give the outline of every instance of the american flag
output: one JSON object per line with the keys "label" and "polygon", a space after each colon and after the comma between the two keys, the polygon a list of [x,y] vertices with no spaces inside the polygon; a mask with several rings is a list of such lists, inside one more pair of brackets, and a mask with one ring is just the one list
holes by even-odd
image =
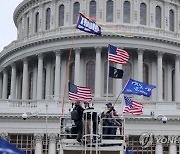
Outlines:
{"label": "american flag", "polygon": [[124,110],[123,113],[129,113],[135,115],[139,115],[143,114],[143,106],[144,108],[143,104],[140,103],[133,100],[132,100],[126,96],[124,96],[125,104]]}
{"label": "american flag", "polygon": [[76,100],[81,101],[85,101],[90,102],[92,99],[92,92],[90,88],[86,87],[79,86],[72,84],[69,82],[69,100],[73,100],[78,101]]}
{"label": "american flag", "polygon": [[109,49],[109,62],[113,62],[119,64],[123,64],[127,62],[129,58],[129,54],[124,50],[118,48],[114,46],[109,44],[108,51]]}

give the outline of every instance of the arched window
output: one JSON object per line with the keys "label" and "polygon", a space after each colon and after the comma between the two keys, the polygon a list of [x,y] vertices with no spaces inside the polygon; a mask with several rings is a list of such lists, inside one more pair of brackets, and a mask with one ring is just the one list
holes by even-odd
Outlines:
{"label": "arched window", "polygon": [[147,83],[148,85],[149,83],[149,68],[147,64],[143,64],[143,82]]}
{"label": "arched window", "polygon": [[130,2],[129,1],[125,1],[123,5],[123,22],[126,23],[130,23]]}
{"label": "arched window", "polygon": [[92,0],[91,2],[90,0],[90,4],[89,8],[90,6],[89,11],[90,9],[89,16],[91,17],[96,18],[96,1]]}
{"label": "arched window", "polygon": [[33,99],[33,72],[30,72],[29,75],[29,99]]}
{"label": "arched window", "polygon": [[92,93],[94,93],[95,85],[95,63],[93,61],[89,61],[86,66],[86,86],[90,88],[92,91]]}
{"label": "arched window", "polygon": [[175,70],[173,70],[172,73],[172,101],[175,101]]}
{"label": "arched window", "polygon": [[51,13],[51,9],[49,8],[47,8],[46,13],[46,30],[49,30],[50,28],[50,21]]}
{"label": "arched window", "polygon": [[156,6],[155,12],[156,10],[155,15],[155,25],[157,28],[161,28],[161,7],[160,6]]}
{"label": "arched window", "polygon": [[106,21],[109,22],[113,22],[113,1],[112,0],[108,0],[106,4]]}
{"label": "arched window", "polygon": [[170,31],[174,31],[174,12],[175,11],[171,10],[169,12],[169,29]]}
{"label": "arched window", "polygon": [[124,87],[128,80],[128,79],[132,77],[132,67],[130,62],[126,62],[128,63],[122,65],[122,68],[124,72],[122,80],[122,87]]}
{"label": "arched window", "polygon": [[59,8],[59,26],[64,26],[64,5],[60,5]]}
{"label": "arched window", "polygon": [[80,6],[79,2],[75,2],[74,4],[73,11],[73,24],[76,24],[77,22],[78,15],[80,10]]}
{"label": "arched window", "polygon": [[[107,66],[108,62],[106,61],[104,64],[104,94],[107,94]],[[113,78],[108,77],[108,92],[109,94],[113,94]]]}
{"label": "arched window", "polygon": [[29,17],[27,17],[27,37],[29,34]]}
{"label": "arched window", "polygon": [[141,3],[140,6],[140,24],[142,25],[146,25],[147,9],[146,4],[145,3]]}
{"label": "arched window", "polygon": [[35,15],[35,32],[38,32],[39,30],[39,13],[38,11]]}
{"label": "arched window", "polygon": [[75,63],[73,63],[75,62],[71,63],[70,67],[69,80],[70,82],[74,84],[75,70]]}

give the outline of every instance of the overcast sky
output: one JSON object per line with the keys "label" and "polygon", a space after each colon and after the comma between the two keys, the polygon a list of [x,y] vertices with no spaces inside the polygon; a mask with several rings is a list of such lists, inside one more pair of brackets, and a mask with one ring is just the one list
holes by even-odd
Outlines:
{"label": "overcast sky", "polygon": [[13,13],[16,7],[19,3],[23,1],[24,0],[5,0],[5,2],[4,0],[0,6],[0,16],[1,14],[0,19],[1,22],[0,27],[0,53],[3,49],[3,47],[7,46],[9,44],[14,40],[16,40],[17,36],[17,30],[13,21]]}

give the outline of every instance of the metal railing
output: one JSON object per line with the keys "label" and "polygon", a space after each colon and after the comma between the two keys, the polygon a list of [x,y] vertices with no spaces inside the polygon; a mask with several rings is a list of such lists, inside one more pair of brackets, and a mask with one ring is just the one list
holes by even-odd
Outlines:
{"label": "metal railing", "polygon": [[[125,140],[124,131],[125,122],[123,118],[121,117],[101,118],[100,114],[98,112],[94,111],[87,111],[85,110],[82,121],[83,121],[83,131],[81,143],[76,142],[77,133],[77,129],[75,124],[73,120],[72,121],[70,115],[66,115],[60,118],[60,138],[62,146],[66,146],[70,147],[70,143],[72,145],[88,147],[95,147],[95,148],[99,147],[120,146],[124,147]],[[90,115],[88,118],[88,114]]]}

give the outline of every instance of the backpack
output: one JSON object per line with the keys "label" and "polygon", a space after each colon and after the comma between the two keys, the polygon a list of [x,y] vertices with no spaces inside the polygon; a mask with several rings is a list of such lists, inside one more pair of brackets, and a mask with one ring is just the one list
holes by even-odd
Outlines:
{"label": "backpack", "polygon": [[79,115],[77,109],[75,107],[72,112],[71,110],[71,119],[74,120],[78,120],[79,119]]}

